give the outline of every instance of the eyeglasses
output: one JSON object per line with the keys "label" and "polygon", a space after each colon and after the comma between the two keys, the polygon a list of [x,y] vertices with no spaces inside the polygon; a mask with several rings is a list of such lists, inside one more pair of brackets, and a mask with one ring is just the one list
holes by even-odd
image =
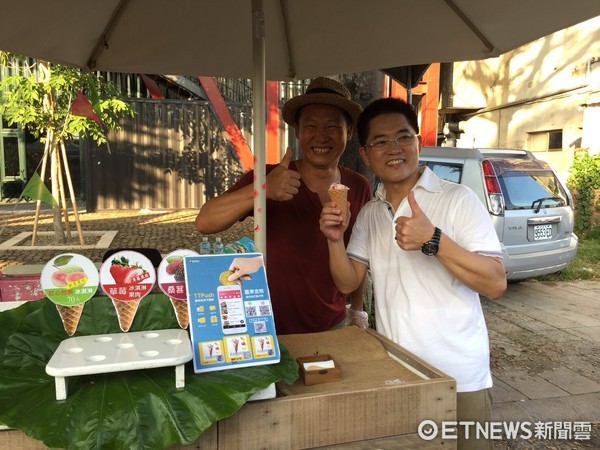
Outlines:
{"label": "eyeglasses", "polygon": [[389,149],[393,145],[399,147],[406,147],[412,144],[414,138],[419,135],[408,134],[404,134],[394,139],[380,139],[376,140],[371,143],[365,146],[379,151]]}

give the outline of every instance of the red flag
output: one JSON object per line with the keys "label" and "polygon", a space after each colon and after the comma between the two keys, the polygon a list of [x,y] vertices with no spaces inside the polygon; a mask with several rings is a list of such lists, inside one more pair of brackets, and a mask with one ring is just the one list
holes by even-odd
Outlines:
{"label": "red flag", "polygon": [[79,91],[75,99],[70,108],[71,114],[88,118],[94,120],[101,127],[101,122],[99,117],[93,110],[92,105],[88,98],[84,95],[82,91]]}
{"label": "red flag", "polygon": [[161,91],[158,85],[154,80],[147,76],[142,74],[140,74],[141,77],[146,87],[150,93],[152,99],[164,99],[164,96]]}

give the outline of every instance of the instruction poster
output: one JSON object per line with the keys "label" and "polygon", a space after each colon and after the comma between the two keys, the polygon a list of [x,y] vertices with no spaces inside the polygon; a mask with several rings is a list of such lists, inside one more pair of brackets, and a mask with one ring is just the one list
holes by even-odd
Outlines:
{"label": "instruction poster", "polygon": [[194,351],[194,369],[196,373],[275,363],[280,362],[280,354],[262,254],[258,253],[245,253],[243,254],[230,254],[186,256],[184,260],[185,276],[189,310],[191,339]]}

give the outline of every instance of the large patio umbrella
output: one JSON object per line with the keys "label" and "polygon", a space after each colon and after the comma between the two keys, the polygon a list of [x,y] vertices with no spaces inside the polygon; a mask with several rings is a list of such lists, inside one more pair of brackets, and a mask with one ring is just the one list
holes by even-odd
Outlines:
{"label": "large patio umbrella", "polygon": [[236,77],[253,79],[254,92],[255,210],[257,249],[265,251],[265,213],[264,178],[265,80],[290,80],[408,65],[480,59],[495,56],[553,32],[600,15],[600,1],[595,0],[447,0],[93,0],[2,0],[0,8],[4,20],[0,29],[0,49],[37,58],[87,69],[123,72]]}

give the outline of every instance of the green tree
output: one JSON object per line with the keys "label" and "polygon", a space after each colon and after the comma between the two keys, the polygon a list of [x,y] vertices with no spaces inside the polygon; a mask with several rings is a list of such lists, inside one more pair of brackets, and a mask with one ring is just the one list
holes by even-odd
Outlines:
{"label": "green tree", "polygon": [[[98,73],[84,73],[78,69],[15,55],[0,51],[0,63],[9,69],[10,75],[0,79],[0,113],[9,124],[15,123],[28,130],[46,146],[41,164],[41,180],[44,181],[47,161],[50,160],[50,178],[52,195],[56,201],[53,206],[55,240],[58,244],[65,241],[65,228],[69,232],[66,192],[68,188],[81,243],[84,243],[78,216],[65,149],[65,144],[77,137],[89,137],[99,144],[108,144],[105,131],[120,129],[119,119],[133,116],[134,111],[123,99],[114,83],[107,82]],[[72,109],[73,103],[79,94],[80,105],[88,107],[87,115]],[[32,245],[35,241],[40,204],[38,199]]]}
{"label": "green tree", "polygon": [[574,160],[570,170],[570,174],[567,183],[575,199],[575,232],[584,233],[590,231],[592,227],[592,215],[594,210],[600,210],[600,204],[595,204],[595,194],[600,187],[600,154],[591,155],[588,149],[579,149],[575,154]]}

